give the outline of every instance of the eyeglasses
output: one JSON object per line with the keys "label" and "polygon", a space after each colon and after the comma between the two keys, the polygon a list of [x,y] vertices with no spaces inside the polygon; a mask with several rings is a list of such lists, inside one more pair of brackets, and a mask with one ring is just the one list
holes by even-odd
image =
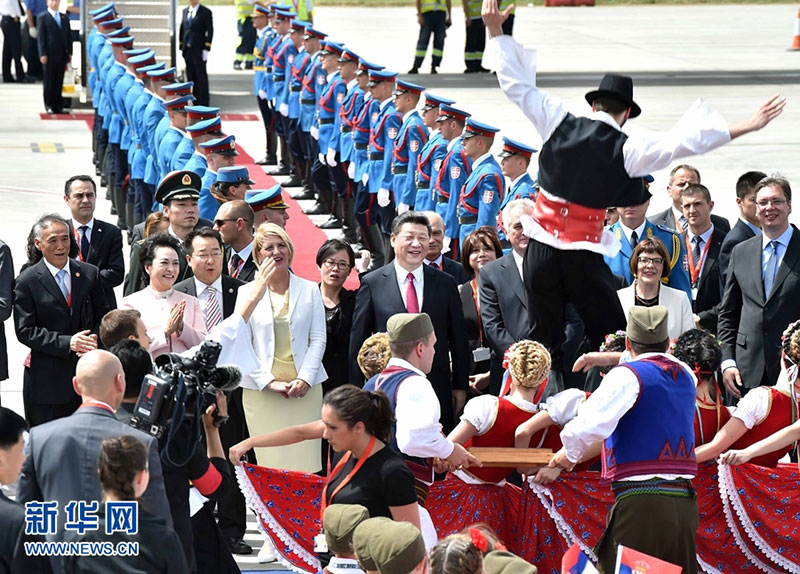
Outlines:
{"label": "eyeglasses", "polygon": [[663,265],[665,259],[658,257],[652,258],[643,256],[639,256],[638,261],[640,264],[645,265],[651,264],[654,266],[658,266]]}
{"label": "eyeglasses", "polygon": [[198,259],[205,260],[212,259],[221,258],[223,254],[219,251],[208,253],[198,253],[192,254],[192,257],[196,257]]}
{"label": "eyeglasses", "polygon": [[342,271],[347,270],[351,268],[351,266],[348,262],[342,261],[336,262],[338,261],[327,259],[322,262],[323,266],[328,269],[332,269],[335,267]]}
{"label": "eyeglasses", "polygon": [[774,199],[772,200],[761,200],[756,202],[757,206],[762,209],[767,207],[771,205],[777,208],[784,206],[788,202],[784,199]]}
{"label": "eyeglasses", "polygon": [[229,222],[236,221],[239,219],[237,218],[227,218],[225,219],[215,219],[213,223],[217,227],[221,227],[223,226],[225,222]]}

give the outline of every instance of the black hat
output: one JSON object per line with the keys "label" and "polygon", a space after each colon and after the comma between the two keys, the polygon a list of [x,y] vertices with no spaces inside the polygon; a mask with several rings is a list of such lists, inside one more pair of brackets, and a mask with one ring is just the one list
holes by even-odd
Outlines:
{"label": "black hat", "polygon": [[195,172],[189,171],[174,171],[167,174],[161,181],[156,192],[155,198],[158,203],[164,204],[172,200],[187,199],[199,199],[202,184],[202,180]]}
{"label": "black hat", "polygon": [[585,97],[590,106],[597,97],[606,97],[618,100],[628,105],[631,109],[629,118],[635,118],[641,114],[641,108],[633,101],[633,82],[632,77],[615,74],[605,74],[602,79],[598,89],[588,92]]}

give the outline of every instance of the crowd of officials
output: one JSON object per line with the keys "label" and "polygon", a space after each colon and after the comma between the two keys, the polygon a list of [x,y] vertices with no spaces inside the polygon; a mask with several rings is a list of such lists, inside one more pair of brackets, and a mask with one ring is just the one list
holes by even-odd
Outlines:
{"label": "crowd of officials", "polygon": [[[325,228],[343,227],[343,238],[327,240],[317,251],[318,282],[293,273],[294,240],[285,230],[289,207],[281,185],[255,191],[247,169],[236,165],[236,138],[223,132],[218,108],[193,104],[208,97],[202,78],[175,84],[175,69],[156,63],[152,50],[137,47],[112,4],[91,12],[95,24],[87,42],[95,116],[93,146],[97,173],[113,204],[114,224],[96,218],[97,183],[92,176],[70,176],[63,189],[70,216],[44,215],[30,229],[25,264],[16,278],[8,246],[0,245],[0,299],[21,343],[29,348],[23,380],[24,421],[5,408],[0,419],[0,468],[12,467],[24,427],[31,427],[17,500],[140,500],[145,515],[141,541],[152,540],[173,529],[184,553],[164,553],[149,543],[143,557],[158,571],[237,571],[230,553],[252,553],[245,541],[246,502],[232,475],[242,456],[262,466],[328,474],[322,500],[326,523],[319,553],[331,551],[330,571],[358,567],[388,574],[448,570],[455,556],[462,572],[490,571],[492,560],[511,561],[508,571],[532,571],[505,554],[489,532],[474,530],[437,542],[423,503],[436,472],[452,471],[465,482],[501,482],[512,472],[486,473],[463,444],[537,446],[553,424],[565,431],[549,445],[558,453],[548,469],[530,472],[540,483],[556,479],[563,470],[596,461],[602,439],[590,417],[614,411],[627,422],[616,401],[599,381],[613,379],[630,398],[642,393],[626,368],[602,376],[622,355],[607,348],[622,340],[628,366],[637,375],[667,372],[663,360],[680,365],[684,399],[728,416],[708,426],[698,406],[694,435],[698,462],[750,445],[795,422],[795,326],[784,328],[800,317],[795,269],[800,263],[800,238],[789,221],[792,188],[782,177],[748,170],[734,184],[740,216],[734,225],[712,213],[715,204],[696,167],[675,162],[668,179],[671,208],[648,219],[650,177],[632,177],[619,206],[553,202],[565,169],[553,169],[553,158],[569,156],[560,146],[585,132],[561,132],[561,124],[577,120],[565,112],[556,121],[529,114],[546,141],[539,158],[541,190],[528,172],[535,149],[504,137],[500,163],[489,153],[499,129],[473,119],[455,104],[364,60],[279,5],[255,5],[251,17],[255,29],[254,86],[267,140],[265,164],[275,163],[286,187],[303,187],[297,196],[318,201],[311,213],[331,213]],[[218,394],[202,418],[203,441],[182,466],[161,459],[157,440],[128,426],[145,375],[161,355],[192,352],[207,339],[222,343],[222,361],[242,367],[238,388]],[[640,113],[621,76],[608,76],[586,100],[610,122]],[[538,266],[556,251],[596,255],[579,272],[596,271],[606,281],[578,294],[563,268]],[[767,124],[777,112],[769,103],[748,123],[714,128],[724,134],[709,149]],[[510,13],[487,0],[484,15],[494,49],[514,52],[498,36]],[[593,303],[630,316],[625,333],[604,332]],[[498,68],[501,87],[522,107],[530,104],[513,71],[505,63]],[[678,497],[686,497],[691,460],[667,473]],[[397,520],[373,529],[361,555],[357,526],[367,517]],[[56,571],[103,571],[102,561],[53,561]],[[591,288],[614,283],[617,295],[598,302]],[[674,339],[689,347],[680,363],[665,352]],[[564,293],[536,294],[536,284],[565,283]],[[685,442],[693,422],[691,414],[671,431]],[[357,293],[342,287],[355,268],[361,281]],[[195,2],[184,15],[186,25],[204,17]],[[123,265],[123,231],[131,245],[130,266]],[[625,159],[629,176],[649,163]],[[557,104],[545,98],[540,109],[556,114]],[[274,559],[268,538],[259,559]],[[656,408],[649,391],[639,410]],[[751,389],[731,416],[726,408]],[[18,469],[0,476],[4,484],[14,482]],[[124,297],[117,302],[113,289],[124,283]],[[603,406],[594,413],[579,410],[583,404]],[[610,249],[595,229],[619,248]],[[21,510],[8,506],[18,524]],[[374,470],[359,473],[366,460]]]}

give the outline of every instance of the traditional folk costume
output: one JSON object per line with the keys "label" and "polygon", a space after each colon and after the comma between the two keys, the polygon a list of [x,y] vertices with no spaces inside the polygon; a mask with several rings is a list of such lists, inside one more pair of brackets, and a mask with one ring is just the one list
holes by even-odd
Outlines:
{"label": "traditional folk costume", "polygon": [[[605,210],[608,206],[641,205],[650,198],[641,177],[666,167],[677,158],[706,152],[731,141],[730,132],[723,118],[698,100],[669,132],[627,136],[609,113],[597,110],[586,117],[574,117],[563,103],[536,88],[536,53],[521,46],[508,35],[491,38],[487,56],[492,60],[500,85],[510,100],[517,104],[532,122],[544,141],[539,157],[539,192],[533,217],[522,218],[526,234],[531,238],[525,260],[525,282],[529,300],[528,311],[532,327],[530,337],[557,351],[563,342],[562,310],[565,303],[573,302],[583,321],[592,347],[599,347],[605,334],[625,327],[625,317],[615,297],[616,286],[602,255],[613,256],[619,249],[619,240],[603,229]],[[599,97],[607,97],[626,103],[630,108],[630,118],[638,116],[642,110],[632,99],[632,78],[608,74],[601,81],[600,88],[585,95],[589,104]]]}

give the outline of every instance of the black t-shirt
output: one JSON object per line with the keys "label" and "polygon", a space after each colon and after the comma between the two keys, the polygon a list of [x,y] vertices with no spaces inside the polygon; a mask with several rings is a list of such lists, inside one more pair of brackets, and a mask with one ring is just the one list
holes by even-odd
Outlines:
{"label": "black t-shirt", "polygon": [[352,456],[328,484],[327,495],[329,504],[360,504],[368,509],[370,517],[382,516],[392,518],[389,507],[403,506],[417,502],[413,476],[401,456],[389,447],[385,445],[381,450],[370,456],[359,470],[343,488],[330,500],[331,496],[338,486],[355,466],[358,460]]}

